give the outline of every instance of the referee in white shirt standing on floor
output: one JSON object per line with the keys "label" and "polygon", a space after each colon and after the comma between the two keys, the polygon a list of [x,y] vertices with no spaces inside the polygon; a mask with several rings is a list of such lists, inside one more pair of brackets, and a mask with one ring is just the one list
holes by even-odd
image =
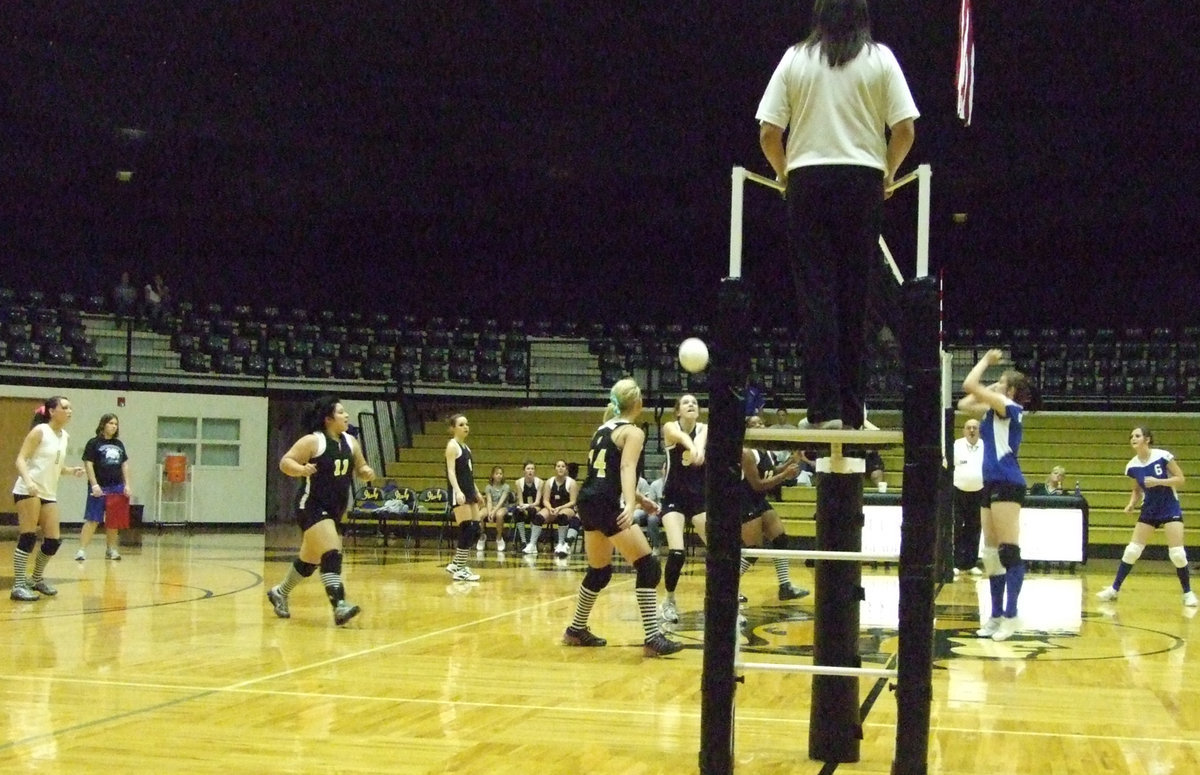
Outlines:
{"label": "referee in white shirt standing on floor", "polygon": [[969,418],[964,424],[962,437],[955,440],[953,447],[953,462],[954,576],[966,573],[977,576],[982,574],[977,565],[981,531],[980,510],[982,505],[983,487],[982,467],[983,445],[980,439],[980,422],[974,418]]}

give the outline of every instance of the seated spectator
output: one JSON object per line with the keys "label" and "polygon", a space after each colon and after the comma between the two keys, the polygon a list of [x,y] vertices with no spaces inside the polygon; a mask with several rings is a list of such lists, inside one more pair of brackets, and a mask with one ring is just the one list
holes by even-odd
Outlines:
{"label": "seated spectator", "polygon": [[796,430],[797,426],[793,423],[789,422],[788,412],[785,408],[781,407],[776,409],[775,414],[775,422],[771,427]]}
{"label": "seated spectator", "polygon": [[145,317],[152,328],[159,328],[169,309],[170,291],[161,274],[155,274],[152,280],[143,287],[143,298]]}
{"label": "seated spectator", "polygon": [[[661,523],[661,515],[658,509],[649,511],[640,505],[634,509],[633,522],[644,530],[652,550],[657,549],[662,542]],[[648,483],[644,477],[638,477],[637,491],[657,506],[661,504],[663,486],[665,482],[665,462],[660,471],[660,476],[652,483]]]}
{"label": "seated spectator", "polygon": [[[536,464],[532,461],[526,460],[523,466],[523,477],[517,482],[513,505],[510,510],[510,518],[515,522],[519,543],[523,544],[522,550],[525,555],[537,556],[537,542],[543,527],[537,521],[544,483],[536,474]],[[526,527],[532,523],[530,539],[526,542]]]}
{"label": "seated spectator", "polygon": [[130,280],[129,272],[125,271],[121,273],[119,281],[112,291],[113,310],[116,315],[125,317],[132,316],[136,311],[138,295],[137,290]]}
{"label": "seated spectator", "polygon": [[542,496],[542,507],[535,519],[535,525],[554,524],[558,530],[558,539],[554,552],[556,557],[561,558],[569,557],[582,525],[577,513],[576,505],[580,487],[579,483],[568,474],[568,463],[561,459],[555,462],[555,476],[544,484]]}
{"label": "seated spectator", "polygon": [[877,450],[867,450],[865,457],[865,465],[866,477],[873,487],[879,488],[884,481],[885,468],[881,457]]}
{"label": "seated spectator", "polygon": [[1065,468],[1060,465],[1052,468],[1044,484],[1044,492],[1040,494],[1051,495],[1065,495],[1064,485]]}
{"label": "seated spectator", "polygon": [[509,510],[512,492],[510,486],[505,480],[503,468],[496,465],[492,470],[491,476],[488,484],[485,488],[485,504],[480,535],[476,545],[476,550],[481,553],[486,547],[486,530],[489,525],[494,525],[496,533],[496,552],[502,554],[506,548],[505,541],[503,536],[505,516]]}

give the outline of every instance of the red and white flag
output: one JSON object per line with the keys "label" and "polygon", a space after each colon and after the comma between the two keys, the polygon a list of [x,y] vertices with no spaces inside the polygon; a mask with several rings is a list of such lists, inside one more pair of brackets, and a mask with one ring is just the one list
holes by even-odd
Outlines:
{"label": "red and white flag", "polygon": [[970,126],[973,103],[974,79],[974,60],[975,56],[974,33],[971,10],[971,0],[962,0],[959,21],[959,45],[957,59],[957,114],[966,126]]}

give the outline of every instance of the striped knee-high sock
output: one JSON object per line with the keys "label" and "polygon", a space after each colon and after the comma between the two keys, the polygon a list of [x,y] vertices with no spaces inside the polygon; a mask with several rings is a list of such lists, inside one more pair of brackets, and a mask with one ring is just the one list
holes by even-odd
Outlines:
{"label": "striped knee-high sock", "polygon": [[752,565],[750,558],[742,557],[740,561],[739,576],[744,575],[749,569]]}
{"label": "striped knee-high sock", "polygon": [[577,630],[582,630],[587,628],[587,622],[594,604],[598,596],[599,592],[589,589],[581,583],[578,592],[577,604],[570,628]]}
{"label": "striped knee-high sock", "polygon": [[634,589],[642,621],[644,636],[644,640],[648,641],[660,633],[657,606],[657,599],[656,588],[647,588],[639,587]]}
{"label": "striped knee-high sock", "polygon": [[51,556],[46,554],[39,548],[34,560],[34,566],[31,580],[33,584],[37,584],[43,581],[45,569]]}
{"label": "striped knee-high sock", "polygon": [[[279,592],[286,597],[306,576],[299,571],[295,564],[289,566],[288,571],[283,580],[278,586]],[[313,571],[309,571],[309,576]]]}
{"label": "striped knee-high sock", "polygon": [[14,552],[13,562],[14,574],[14,587],[21,587],[28,586],[27,569],[29,553],[18,548]]}
{"label": "striped knee-high sock", "polygon": [[778,584],[781,586],[787,585],[791,583],[790,576],[790,564],[785,558],[774,558],[774,566]]}

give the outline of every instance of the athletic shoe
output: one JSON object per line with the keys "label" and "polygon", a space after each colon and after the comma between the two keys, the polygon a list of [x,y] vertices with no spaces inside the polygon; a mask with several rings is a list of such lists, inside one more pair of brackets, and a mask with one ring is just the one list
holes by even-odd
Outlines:
{"label": "athletic shoe", "polygon": [[1195,607],[1200,605],[1200,599],[1198,599],[1196,593],[1192,591],[1189,591],[1183,595],[1183,605],[1190,607]]}
{"label": "athletic shoe", "polygon": [[1018,621],[1016,617],[1006,617],[1001,620],[999,627],[992,635],[992,639],[997,642],[1004,641],[1011,637],[1018,630]]}
{"label": "athletic shoe", "polygon": [[351,604],[342,599],[335,607],[333,613],[335,625],[342,626],[359,614],[361,610],[359,606]]}
{"label": "athletic shoe", "polygon": [[118,561],[122,559],[121,555],[119,553],[116,549],[107,549],[104,557],[108,560]]}
{"label": "athletic shoe", "polygon": [[565,631],[563,637],[563,644],[570,646],[593,647],[602,647],[607,645],[606,639],[597,636],[591,632],[589,628],[577,629],[573,627],[568,627]]}
{"label": "athletic shoe", "polygon": [[74,560],[81,562],[86,560],[86,555],[85,550],[79,549],[75,555]]}
{"label": "athletic shoe", "polygon": [[472,571],[469,567],[464,565],[462,566],[457,566],[455,570],[452,573],[452,578],[456,581],[475,582],[480,580],[480,576]]}
{"label": "athletic shoe", "polygon": [[539,553],[536,545],[533,541],[525,545],[523,550],[523,554],[531,556],[535,556]]}
{"label": "athletic shoe", "polygon": [[737,617],[737,626],[739,630],[743,629],[747,626],[748,622],[747,618],[743,615],[739,613]]}
{"label": "athletic shoe", "polygon": [[978,567],[973,567],[969,569],[969,574],[973,576],[978,577],[983,575],[983,571]]}
{"label": "athletic shoe", "polygon": [[280,592],[277,585],[268,589],[266,594],[276,616],[283,619],[290,619],[290,614],[287,597]]}
{"label": "athletic shoe", "polygon": [[669,623],[675,624],[679,622],[679,616],[676,604],[673,600],[668,599],[661,604],[660,613],[660,619]]}
{"label": "athletic shoe", "polygon": [[1107,602],[1116,601],[1119,594],[1117,590],[1110,586],[1097,593],[1096,597],[1101,600]]}
{"label": "athletic shoe", "polygon": [[505,552],[506,548],[506,542],[502,539],[498,539],[496,545],[496,549],[497,553],[501,553]]}
{"label": "athletic shoe", "polygon": [[743,594],[739,593],[738,598],[739,605],[740,604],[744,604],[748,602],[748,598]]}
{"label": "athletic shoe", "polygon": [[564,541],[563,543],[556,544],[554,553],[556,557],[565,558],[569,556],[569,550],[567,545]]}
{"label": "athletic shoe", "polygon": [[31,584],[31,588],[42,595],[49,596],[53,596],[58,594],[58,590],[54,587],[44,580],[42,580]]}
{"label": "athletic shoe", "polygon": [[456,563],[452,561],[445,566],[445,570],[452,575],[458,570],[460,566]]}
{"label": "athletic shoe", "polygon": [[962,572],[959,568],[955,567],[957,568],[953,568],[953,576],[954,580],[958,580]]}
{"label": "athletic shoe", "polygon": [[779,586],[778,591],[778,600],[785,601],[799,599],[807,596],[810,594],[809,590],[795,586],[795,585],[789,582]]}
{"label": "athletic shoe", "polygon": [[976,632],[977,636],[982,637],[992,637],[1000,628],[1003,617],[989,617]]}
{"label": "athletic shoe", "polygon": [[10,599],[16,601],[35,601],[41,597],[27,586],[23,585],[13,587],[10,593]]}
{"label": "athletic shoe", "polygon": [[643,657],[657,657],[664,656],[676,653],[682,650],[684,644],[668,639],[663,634],[659,633],[644,642],[643,647]]}
{"label": "athletic shoe", "polygon": [[486,542],[486,538],[482,537],[477,540],[476,546],[476,551],[482,552],[485,548]]}

